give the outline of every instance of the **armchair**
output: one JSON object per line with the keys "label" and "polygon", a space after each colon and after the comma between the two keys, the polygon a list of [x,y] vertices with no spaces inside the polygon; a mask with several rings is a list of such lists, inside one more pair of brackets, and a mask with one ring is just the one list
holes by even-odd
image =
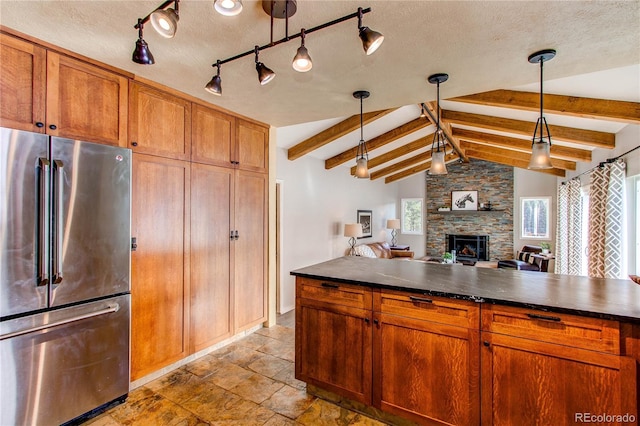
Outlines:
{"label": "armchair", "polygon": [[526,245],[518,252],[516,259],[503,260],[499,260],[497,267],[500,268],[533,271],[548,272],[551,258],[541,255],[542,247]]}

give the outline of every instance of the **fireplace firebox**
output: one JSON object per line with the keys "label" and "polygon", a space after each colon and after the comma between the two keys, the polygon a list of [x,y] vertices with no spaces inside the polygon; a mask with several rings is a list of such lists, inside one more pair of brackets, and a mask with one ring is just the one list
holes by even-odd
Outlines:
{"label": "fireplace firebox", "polygon": [[447,234],[447,251],[450,252],[455,249],[456,253],[456,258],[459,260],[476,261],[489,261],[489,235],[461,235]]}

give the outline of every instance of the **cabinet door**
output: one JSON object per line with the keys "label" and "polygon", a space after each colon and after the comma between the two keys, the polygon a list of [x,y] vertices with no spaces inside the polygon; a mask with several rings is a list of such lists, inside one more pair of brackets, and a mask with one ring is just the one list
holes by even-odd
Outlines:
{"label": "cabinet door", "polygon": [[296,306],[296,378],[340,395],[365,404],[371,404],[372,342],[371,311],[347,306],[297,299]]}
{"label": "cabinet door", "polygon": [[21,130],[44,133],[45,116],[46,62],[46,53],[45,49],[13,37],[0,33],[0,126]]}
{"label": "cabinet door", "polygon": [[457,425],[479,424],[480,412],[479,375],[480,359],[478,331],[460,327],[397,316],[376,313],[374,332],[374,388],[373,398],[374,406],[388,412],[410,419],[419,423]]}
{"label": "cabinet door", "polygon": [[[637,419],[636,361],[631,358],[497,334],[482,332],[482,424],[503,425],[567,425],[583,422],[585,415],[603,414],[616,415],[632,414]],[[617,424],[623,421],[611,421]]]}
{"label": "cabinet door", "polygon": [[267,312],[267,216],[267,175],[238,170],[236,174],[235,193],[235,227],[239,235],[233,242],[234,256],[234,295],[235,326],[236,332],[252,327],[266,320]]}
{"label": "cabinet door", "polygon": [[231,166],[235,160],[232,156],[236,137],[236,124],[233,116],[197,104],[193,104],[192,149],[192,161],[196,162],[205,163],[227,167]]}
{"label": "cabinet door", "polygon": [[189,282],[189,200],[190,168],[189,163],[156,157],[133,154],[133,171],[132,236],[137,238],[137,248],[132,254],[131,374],[132,381],[183,358],[188,354]]}
{"label": "cabinet door", "polygon": [[268,129],[253,123],[239,119],[237,121],[237,142],[235,158],[240,169],[261,172],[266,172],[268,169]]}
{"label": "cabinet door", "polygon": [[192,164],[191,175],[191,319],[190,326],[194,352],[201,350],[231,335],[233,330],[231,312],[232,301],[230,268],[231,262],[231,245],[230,232],[233,228],[232,220],[233,216],[232,204],[233,196],[233,169],[197,164]]}
{"label": "cabinet door", "polygon": [[47,107],[46,132],[52,135],[103,143],[118,146],[126,147],[128,110],[128,79],[124,77],[101,68],[52,52],[47,53]]}
{"label": "cabinet door", "polygon": [[191,103],[183,99],[133,81],[130,87],[130,127],[129,132],[130,146],[134,152],[156,155],[167,158],[189,160],[191,155]]}

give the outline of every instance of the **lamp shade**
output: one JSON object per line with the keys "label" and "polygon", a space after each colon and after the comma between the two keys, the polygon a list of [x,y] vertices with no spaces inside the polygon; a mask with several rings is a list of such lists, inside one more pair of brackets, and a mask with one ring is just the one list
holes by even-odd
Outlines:
{"label": "lamp shade", "polygon": [[362,237],[363,233],[362,224],[357,223],[355,224],[345,224],[344,229],[344,236],[347,237]]}
{"label": "lamp shade", "polygon": [[209,83],[205,86],[205,90],[215,95],[220,96],[222,95],[221,79],[220,75],[215,75]]}
{"label": "lamp shade", "polygon": [[376,51],[380,47],[384,40],[384,36],[382,34],[367,27],[360,27],[359,35],[363,44],[363,48],[366,54],[366,55],[370,55]]}
{"label": "lamp shade", "polygon": [[140,64],[146,65],[150,65],[155,63],[154,58],[145,40],[140,37],[136,42],[135,48],[132,57],[133,62]]}
{"label": "lamp shade", "polygon": [[537,141],[532,144],[532,153],[528,167],[530,169],[549,169],[553,168],[550,159],[550,144],[543,141]]}
{"label": "lamp shade", "polygon": [[432,159],[430,168],[429,173],[431,175],[443,175],[447,174],[447,170],[445,162],[445,151],[435,151],[432,155]]}
{"label": "lamp shade", "polygon": [[356,164],[356,168],[355,177],[358,178],[364,179],[365,178],[369,178],[370,176],[367,165],[367,159],[363,157],[362,157],[357,160]]}
{"label": "lamp shade", "polygon": [[306,72],[312,69],[313,64],[307,49],[303,46],[300,46],[297,51],[292,63],[293,69],[299,72]]}
{"label": "lamp shade", "polygon": [[243,9],[242,0],[214,0],[214,9],[219,13],[224,16],[235,16],[241,13]]}
{"label": "lamp shade", "polygon": [[177,30],[177,24],[179,20],[179,15],[174,9],[170,8],[165,10],[161,9],[156,10],[149,16],[153,27],[162,37],[169,38],[174,37]]}
{"label": "lamp shade", "polygon": [[388,219],[387,221],[386,228],[389,229],[400,229],[400,219]]}

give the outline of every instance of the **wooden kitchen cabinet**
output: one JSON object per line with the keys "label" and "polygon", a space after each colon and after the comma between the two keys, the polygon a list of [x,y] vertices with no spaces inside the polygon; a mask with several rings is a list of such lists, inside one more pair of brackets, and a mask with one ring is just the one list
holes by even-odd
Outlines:
{"label": "wooden kitchen cabinet", "polygon": [[0,118],[2,126],[48,134],[56,136],[102,143],[117,146],[126,146],[128,113],[128,77],[97,66],[44,48],[34,44],[2,33],[0,37],[2,59],[0,69],[2,95],[0,103]]}
{"label": "wooden kitchen cabinet", "polygon": [[234,240],[230,237],[234,226],[234,210],[233,206],[234,188],[234,170],[230,169],[193,163],[191,170],[191,270],[190,295],[191,313],[190,332],[192,343],[192,352],[196,352],[214,344],[233,334],[233,304],[232,269]]}
{"label": "wooden kitchen cabinet", "polygon": [[373,371],[373,406],[387,412],[424,424],[471,425],[480,423],[480,395],[479,306],[472,302],[386,290],[376,291],[374,295]]}
{"label": "wooden kitchen cabinet", "polygon": [[268,169],[268,140],[269,142],[268,128],[249,121],[237,118],[237,143],[235,157],[238,169],[266,173]]}
{"label": "wooden kitchen cabinet", "polygon": [[579,413],[604,414],[637,414],[636,359],[620,355],[619,334],[619,324],[615,321],[544,312],[529,309],[492,306],[482,310],[482,424],[504,425],[523,424],[549,424],[560,425],[577,423]]}
{"label": "wooden kitchen cabinet", "polygon": [[134,81],[130,83],[129,98],[129,107],[130,111],[129,120],[129,147],[135,152],[182,160],[191,160],[191,102],[164,91]]}
{"label": "wooden kitchen cabinet", "polygon": [[319,280],[298,277],[296,283],[296,357],[295,366],[297,379],[322,388],[365,404],[371,404],[372,368],[372,294],[369,288]]}
{"label": "wooden kitchen cabinet", "polygon": [[131,287],[131,379],[135,380],[181,359],[188,355],[190,305],[189,231],[190,203],[190,164],[186,162],[138,154],[133,155],[132,207],[132,236],[136,238],[137,248],[132,252]]}

